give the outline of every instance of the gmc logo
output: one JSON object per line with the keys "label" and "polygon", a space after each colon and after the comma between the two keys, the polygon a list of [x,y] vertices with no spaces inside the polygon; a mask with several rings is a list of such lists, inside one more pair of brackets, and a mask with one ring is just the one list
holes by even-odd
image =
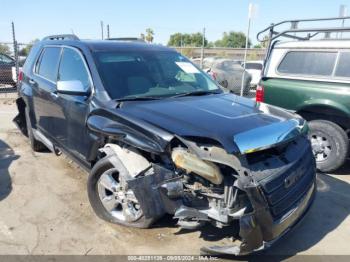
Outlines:
{"label": "gmc logo", "polygon": [[293,185],[302,177],[304,172],[303,173],[303,169],[300,169],[298,170],[293,174],[287,177],[284,181],[284,187],[287,188],[291,187]]}

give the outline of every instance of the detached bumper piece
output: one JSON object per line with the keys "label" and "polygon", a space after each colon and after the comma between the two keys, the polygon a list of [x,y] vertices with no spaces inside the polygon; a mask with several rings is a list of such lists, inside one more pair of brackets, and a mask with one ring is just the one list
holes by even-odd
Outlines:
{"label": "detached bumper piece", "polygon": [[[311,204],[316,191],[315,180],[315,164],[309,143],[305,137],[301,137],[279,149],[269,149],[251,154],[246,160],[250,174],[240,181],[239,189],[245,192],[248,199],[247,211],[228,223],[239,225],[238,231],[237,242],[227,241],[222,241],[223,245],[210,246],[201,248],[202,254],[217,255],[234,255],[239,256],[244,255],[267,248],[290,230],[297,223],[303,218]],[[180,226],[187,229],[195,229],[212,220],[204,210],[191,207],[185,205],[183,184],[182,177],[163,167],[154,164],[149,173],[128,181],[128,185],[134,192],[144,212],[145,217],[159,217],[166,213],[172,214],[179,219]]]}
{"label": "detached bumper piece", "polygon": [[[214,246],[200,248],[203,255],[229,255],[242,256],[269,248],[274,243],[287,233],[291,229],[304,217],[314,198],[315,192],[315,186],[313,183],[306,196],[301,201],[297,203],[293,209],[284,220],[274,221],[270,227],[264,225],[263,227],[258,224],[259,220],[263,219],[263,213],[260,217],[256,218],[256,215],[249,215],[245,216],[240,219],[240,235],[243,240],[240,245]],[[264,241],[264,235],[274,235],[276,237],[268,241]]]}
{"label": "detached bumper piece", "polygon": [[[241,243],[237,245],[203,247],[201,250],[203,254],[220,255],[246,255],[250,253],[268,248],[289,231],[303,218],[313,201],[316,190],[315,176],[316,172],[314,159],[310,148],[306,139],[302,137],[289,145],[282,155],[278,154],[275,155],[271,154],[258,161],[250,163],[250,170],[258,185],[249,185],[245,189],[253,208],[253,212],[246,214],[240,218],[240,230],[239,235],[241,239]],[[258,158],[257,154],[254,159]]]}

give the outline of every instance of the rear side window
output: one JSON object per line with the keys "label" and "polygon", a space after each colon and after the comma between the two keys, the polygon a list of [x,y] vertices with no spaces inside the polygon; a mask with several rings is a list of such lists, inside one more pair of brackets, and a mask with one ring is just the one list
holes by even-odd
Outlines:
{"label": "rear side window", "polygon": [[68,81],[77,80],[81,81],[86,90],[90,89],[90,84],[89,75],[86,68],[81,56],[76,50],[69,48],[64,48],[59,69],[58,80],[61,81]]}
{"label": "rear side window", "polygon": [[339,56],[337,67],[335,72],[335,76],[340,77],[350,77],[350,66],[349,68],[350,62],[350,52],[343,52],[345,53],[340,53]]}
{"label": "rear side window", "polygon": [[336,59],[337,53],[335,52],[328,52],[306,51],[292,51],[287,53],[278,67],[278,72],[284,74],[312,75],[327,76],[331,76],[332,74]]}
{"label": "rear side window", "polygon": [[57,47],[45,47],[43,51],[40,59],[36,69],[36,73],[41,76],[51,81],[56,82],[57,78],[57,71],[59,62],[60,54],[61,49]]}

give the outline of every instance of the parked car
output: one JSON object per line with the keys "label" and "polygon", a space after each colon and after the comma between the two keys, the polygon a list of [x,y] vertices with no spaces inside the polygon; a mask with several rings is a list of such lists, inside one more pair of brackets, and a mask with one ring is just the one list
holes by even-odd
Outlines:
{"label": "parked car", "polygon": [[240,94],[241,92],[242,79],[244,76],[243,91],[243,95],[248,95],[250,90],[250,83],[252,78],[250,74],[242,68],[241,63],[238,61],[222,58],[215,58],[213,59],[209,58],[203,61],[203,65],[204,71],[211,75],[221,86],[235,94]]}
{"label": "parked car", "polygon": [[20,97],[17,102],[19,112],[14,121],[28,137],[33,150],[40,151],[46,147],[57,154],[65,153],[89,172],[87,187],[90,202],[97,215],[108,222],[145,229],[166,213],[172,214],[181,228],[193,230],[211,224],[236,239],[238,244],[230,242],[225,246],[217,245],[202,247],[206,253],[243,255],[265,248],[274,242],[287,232],[303,217],[311,204],[315,193],[315,166],[310,143],[306,137],[307,128],[306,121],[297,115],[222,91],[219,85],[186,58],[172,49],[162,46],[133,42],[109,41],[83,41],[74,36],[50,36],[34,45],[24,66],[20,84]]}
{"label": "parked car", "polygon": [[[310,130],[309,134],[317,164],[318,169],[324,172],[331,172],[341,167],[348,157],[349,140],[348,133],[350,126],[350,72],[349,68],[350,60],[350,41],[339,39],[325,39],[317,40],[310,37],[310,40],[296,41],[273,42],[270,48],[261,84],[257,92],[257,97],[259,101],[285,108],[300,115],[309,121]],[[292,31],[291,38],[295,39],[294,33],[298,32]],[[323,31],[316,31],[318,37]]]}
{"label": "parked car", "polygon": [[13,69],[15,65],[15,61],[9,56],[5,54],[1,54],[0,52],[0,85],[11,85],[11,86],[15,85],[15,82],[13,78]]}
{"label": "parked car", "polygon": [[[259,83],[260,82],[263,65],[263,61],[247,61],[245,64],[245,68],[252,77],[250,84],[251,87],[256,87]],[[242,66],[244,69],[244,62],[242,62]]]}

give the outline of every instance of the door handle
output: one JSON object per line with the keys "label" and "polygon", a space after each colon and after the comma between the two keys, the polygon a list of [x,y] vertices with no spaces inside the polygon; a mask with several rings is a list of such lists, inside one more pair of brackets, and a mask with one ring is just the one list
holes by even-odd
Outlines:
{"label": "door handle", "polygon": [[34,85],[36,85],[36,81],[32,80],[34,79],[29,79],[29,84]]}

